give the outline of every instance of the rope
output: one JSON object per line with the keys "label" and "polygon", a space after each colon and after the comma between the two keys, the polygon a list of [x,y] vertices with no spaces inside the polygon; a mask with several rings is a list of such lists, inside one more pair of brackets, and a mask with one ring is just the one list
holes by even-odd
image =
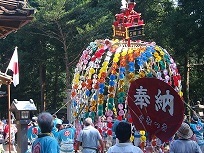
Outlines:
{"label": "rope", "polygon": [[67,102],[54,113],[53,115],[55,115],[63,108],[70,102],[72,101],[69,101]]}

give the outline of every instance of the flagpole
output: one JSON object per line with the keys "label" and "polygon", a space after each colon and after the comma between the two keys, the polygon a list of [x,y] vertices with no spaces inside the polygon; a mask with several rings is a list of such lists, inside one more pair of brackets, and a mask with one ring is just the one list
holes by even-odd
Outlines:
{"label": "flagpole", "polygon": [[6,72],[3,74],[7,74],[8,68],[7,66]]}
{"label": "flagpole", "polygon": [[8,143],[9,147],[9,153],[11,153],[11,118],[10,105],[10,81],[7,85],[8,90],[7,88],[8,92],[8,124],[9,138],[9,145]]}

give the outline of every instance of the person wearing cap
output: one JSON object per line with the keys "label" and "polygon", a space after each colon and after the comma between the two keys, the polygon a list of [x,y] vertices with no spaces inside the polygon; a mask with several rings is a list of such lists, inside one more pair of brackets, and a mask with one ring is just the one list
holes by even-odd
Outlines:
{"label": "person wearing cap", "polygon": [[82,153],[97,153],[98,149],[98,142],[100,143],[101,151],[101,153],[105,152],[104,151],[104,144],[102,138],[102,137],[99,132],[95,127],[94,129],[93,123],[91,118],[86,118],[84,122],[84,126],[83,130],[81,130],[77,138],[77,141],[76,148],[75,152],[78,152],[79,148],[79,147],[82,141]]}
{"label": "person wearing cap", "polygon": [[107,153],[126,153],[124,152],[133,153],[143,153],[143,152],[139,147],[135,146],[130,142],[131,132],[132,132],[131,129],[131,125],[129,123],[125,122],[120,122],[117,126],[115,131],[116,137],[119,141],[119,143],[117,143],[113,146],[108,149]]}
{"label": "person wearing cap", "polygon": [[178,138],[177,140],[173,140],[170,145],[170,153],[202,153],[202,152],[199,146],[196,141],[191,140],[192,136],[193,136],[193,132],[188,124],[183,122],[180,127],[177,131],[176,134]]}
{"label": "person wearing cap", "polygon": [[37,121],[39,126],[41,130],[41,133],[39,134],[37,139],[33,142],[32,147],[32,153],[59,153],[59,146],[57,140],[52,136],[51,131],[53,127],[53,121],[52,116],[51,114],[47,112],[42,112],[44,113],[39,114]]}

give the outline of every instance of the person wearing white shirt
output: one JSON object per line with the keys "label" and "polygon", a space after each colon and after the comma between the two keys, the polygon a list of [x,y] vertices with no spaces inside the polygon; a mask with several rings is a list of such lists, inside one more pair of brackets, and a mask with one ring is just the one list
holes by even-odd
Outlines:
{"label": "person wearing white shirt", "polygon": [[118,143],[117,143],[113,146],[108,149],[107,153],[143,153],[143,152],[139,147],[135,146],[130,142],[131,132],[131,125],[129,123],[125,122],[120,122],[117,126],[115,131],[116,137],[119,141]]}

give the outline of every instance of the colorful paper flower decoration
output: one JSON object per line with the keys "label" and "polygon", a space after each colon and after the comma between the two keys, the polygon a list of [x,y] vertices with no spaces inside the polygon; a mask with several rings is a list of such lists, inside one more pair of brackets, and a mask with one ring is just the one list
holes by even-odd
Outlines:
{"label": "colorful paper flower decoration", "polygon": [[[105,116],[108,123],[111,123],[115,119],[121,120],[124,119],[127,111],[126,100],[127,92],[131,81],[139,78],[148,77],[153,77],[161,80],[172,86],[181,97],[183,95],[181,88],[181,77],[179,73],[175,62],[166,50],[154,43],[144,42],[136,42],[130,41],[130,46],[128,47],[126,41],[112,40],[105,39],[107,40],[98,40],[91,42],[83,52],[76,66],[74,77],[72,83],[71,97],[72,103],[72,112],[73,116],[87,117],[91,117],[94,119],[95,116]],[[112,134],[111,128],[111,124],[109,124],[107,132],[108,136]],[[144,135],[141,138],[142,142],[146,139]]]}

